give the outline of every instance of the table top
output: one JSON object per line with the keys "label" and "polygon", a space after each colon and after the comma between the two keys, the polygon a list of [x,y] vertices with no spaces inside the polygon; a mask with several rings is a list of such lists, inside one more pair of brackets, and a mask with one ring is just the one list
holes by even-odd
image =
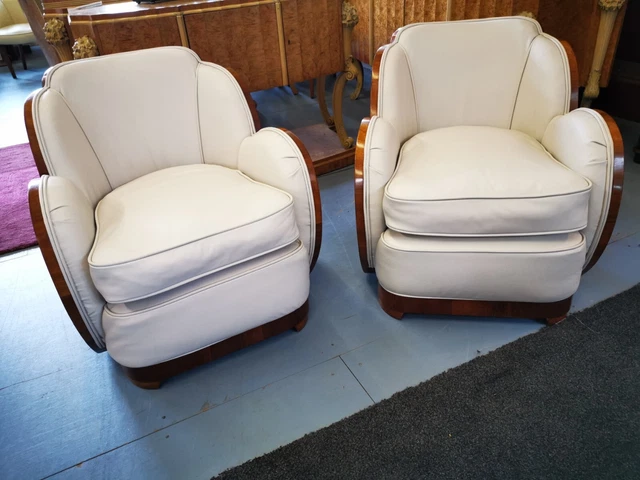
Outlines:
{"label": "table top", "polygon": [[281,0],[175,0],[157,3],[144,3],[138,4],[133,0],[124,2],[108,3],[102,5],[72,8],[67,11],[71,21],[88,21],[117,19],[117,18],[178,13],[193,13],[207,11],[213,11],[222,9],[248,7],[258,5],[279,3]]}

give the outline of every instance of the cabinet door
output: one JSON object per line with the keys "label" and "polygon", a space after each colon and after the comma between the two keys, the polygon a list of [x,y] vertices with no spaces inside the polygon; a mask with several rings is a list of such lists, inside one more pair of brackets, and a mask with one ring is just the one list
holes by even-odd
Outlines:
{"label": "cabinet door", "polygon": [[278,33],[277,11],[275,3],[270,3],[191,14],[185,14],[184,18],[190,47],[205,61],[209,61],[235,70],[246,79],[250,92],[284,85]]}
{"label": "cabinet door", "polygon": [[289,79],[290,83],[303,81],[338,72],[344,70],[344,50],[342,28],[342,0],[282,0],[282,9],[285,47]]}

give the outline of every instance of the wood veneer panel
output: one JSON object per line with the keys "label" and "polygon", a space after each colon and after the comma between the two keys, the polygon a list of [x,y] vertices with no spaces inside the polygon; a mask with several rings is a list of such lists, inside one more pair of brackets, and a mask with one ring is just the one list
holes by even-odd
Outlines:
{"label": "wood veneer panel", "polygon": [[344,50],[342,30],[342,0],[284,0],[282,4],[285,43],[288,68],[289,82],[300,82],[344,70]]}
{"label": "wood veneer panel", "polygon": [[561,2],[554,0],[540,0],[538,20],[545,32],[559,39],[568,41],[573,48],[578,61],[580,85],[585,85],[591,68],[599,24],[599,8],[596,0],[565,0]]}
{"label": "wood veneer panel", "polygon": [[404,25],[404,0],[374,0],[374,49],[382,45],[388,44],[392,34],[400,27]]}
{"label": "wood veneer panel", "polygon": [[378,290],[378,300],[383,310],[393,318],[400,319],[407,313],[437,315],[475,316],[544,319],[550,324],[557,323],[565,318],[571,306],[571,297],[557,302],[549,303],[510,302],[463,300],[433,299],[406,297],[392,294],[379,285]]}
{"label": "wood veneer panel", "polygon": [[525,11],[533,13],[537,19],[539,8],[540,0],[512,0],[512,5],[511,15],[517,15]]}
{"label": "wood veneer panel", "polygon": [[447,19],[447,12],[448,0],[405,0],[404,24],[408,24],[422,22],[439,21],[443,21]]}
{"label": "wood veneer panel", "polygon": [[215,63],[242,72],[247,81],[249,90],[253,91],[271,88],[276,85],[285,85],[282,71],[275,4],[265,4],[248,7],[185,15],[184,18],[190,46],[203,60]]}
{"label": "wood veneer panel", "polygon": [[357,10],[359,18],[359,22],[355,27],[352,34],[352,53],[354,57],[360,60],[364,63],[370,64],[374,53],[369,52],[369,34],[370,30],[369,26],[370,18],[370,4],[371,0],[350,0],[350,2]]}
{"label": "wood veneer panel", "polygon": [[[133,51],[142,48],[150,48],[166,46],[182,46],[177,22],[175,17],[148,17],[143,19],[132,21],[118,21],[102,23],[96,23],[90,26],[95,34],[91,36],[96,42],[101,55]],[[72,30],[77,39],[77,30],[72,24]]]}

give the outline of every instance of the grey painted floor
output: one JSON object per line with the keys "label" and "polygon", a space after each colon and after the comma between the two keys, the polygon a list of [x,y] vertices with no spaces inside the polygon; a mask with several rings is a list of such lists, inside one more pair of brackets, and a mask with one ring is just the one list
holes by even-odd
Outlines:
{"label": "grey painted floor", "polygon": [[[323,247],[312,277],[310,322],[301,333],[287,333],[170,380],[158,391],[143,391],[130,384],[106,353],[98,356],[83,343],[65,314],[37,248],[0,257],[0,478],[69,478],[204,479],[330,424],[392,394],[543,327],[533,320],[482,319],[408,316],[400,322],[385,315],[377,305],[375,278],[360,271],[356,243],[351,168],[319,178],[323,205]],[[574,312],[640,283],[640,166],[631,162],[631,147],[640,132],[640,125],[620,121],[627,148],[626,179],[621,214],[612,243],[596,267],[586,274],[574,299]],[[18,82],[0,70],[0,146],[26,141],[21,119],[21,104],[28,93],[39,86],[40,70],[26,73],[18,69]],[[255,94],[264,123],[292,127],[321,121],[320,113],[301,87],[301,94],[294,98],[286,88]],[[360,117],[367,113],[367,92],[358,102],[345,101],[352,135]]]}

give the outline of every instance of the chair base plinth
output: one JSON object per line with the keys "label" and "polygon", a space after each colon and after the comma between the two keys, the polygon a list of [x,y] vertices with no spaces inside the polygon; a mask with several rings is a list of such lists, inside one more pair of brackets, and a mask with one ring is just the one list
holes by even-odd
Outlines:
{"label": "chair base plinth", "polygon": [[378,299],[381,307],[387,314],[400,321],[405,314],[445,315],[493,317],[522,318],[542,319],[549,325],[555,324],[565,319],[571,305],[571,297],[557,302],[545,303],[512,302],[490,301],[462,300],[435,299],[406,297],[390,293],[379,285],[378,290]]}
{"label": "chair base plinth", "polygon": [[140,368],[122,367],[129,380],[135,385],[144,389],[158,389],[164,381],[172,377],[241,349],[255,344],[291,329],[299,332],[306,326],[309,308],[308,299],[303,305],[293,312],[275,320],[184,356],[158,364]]}

